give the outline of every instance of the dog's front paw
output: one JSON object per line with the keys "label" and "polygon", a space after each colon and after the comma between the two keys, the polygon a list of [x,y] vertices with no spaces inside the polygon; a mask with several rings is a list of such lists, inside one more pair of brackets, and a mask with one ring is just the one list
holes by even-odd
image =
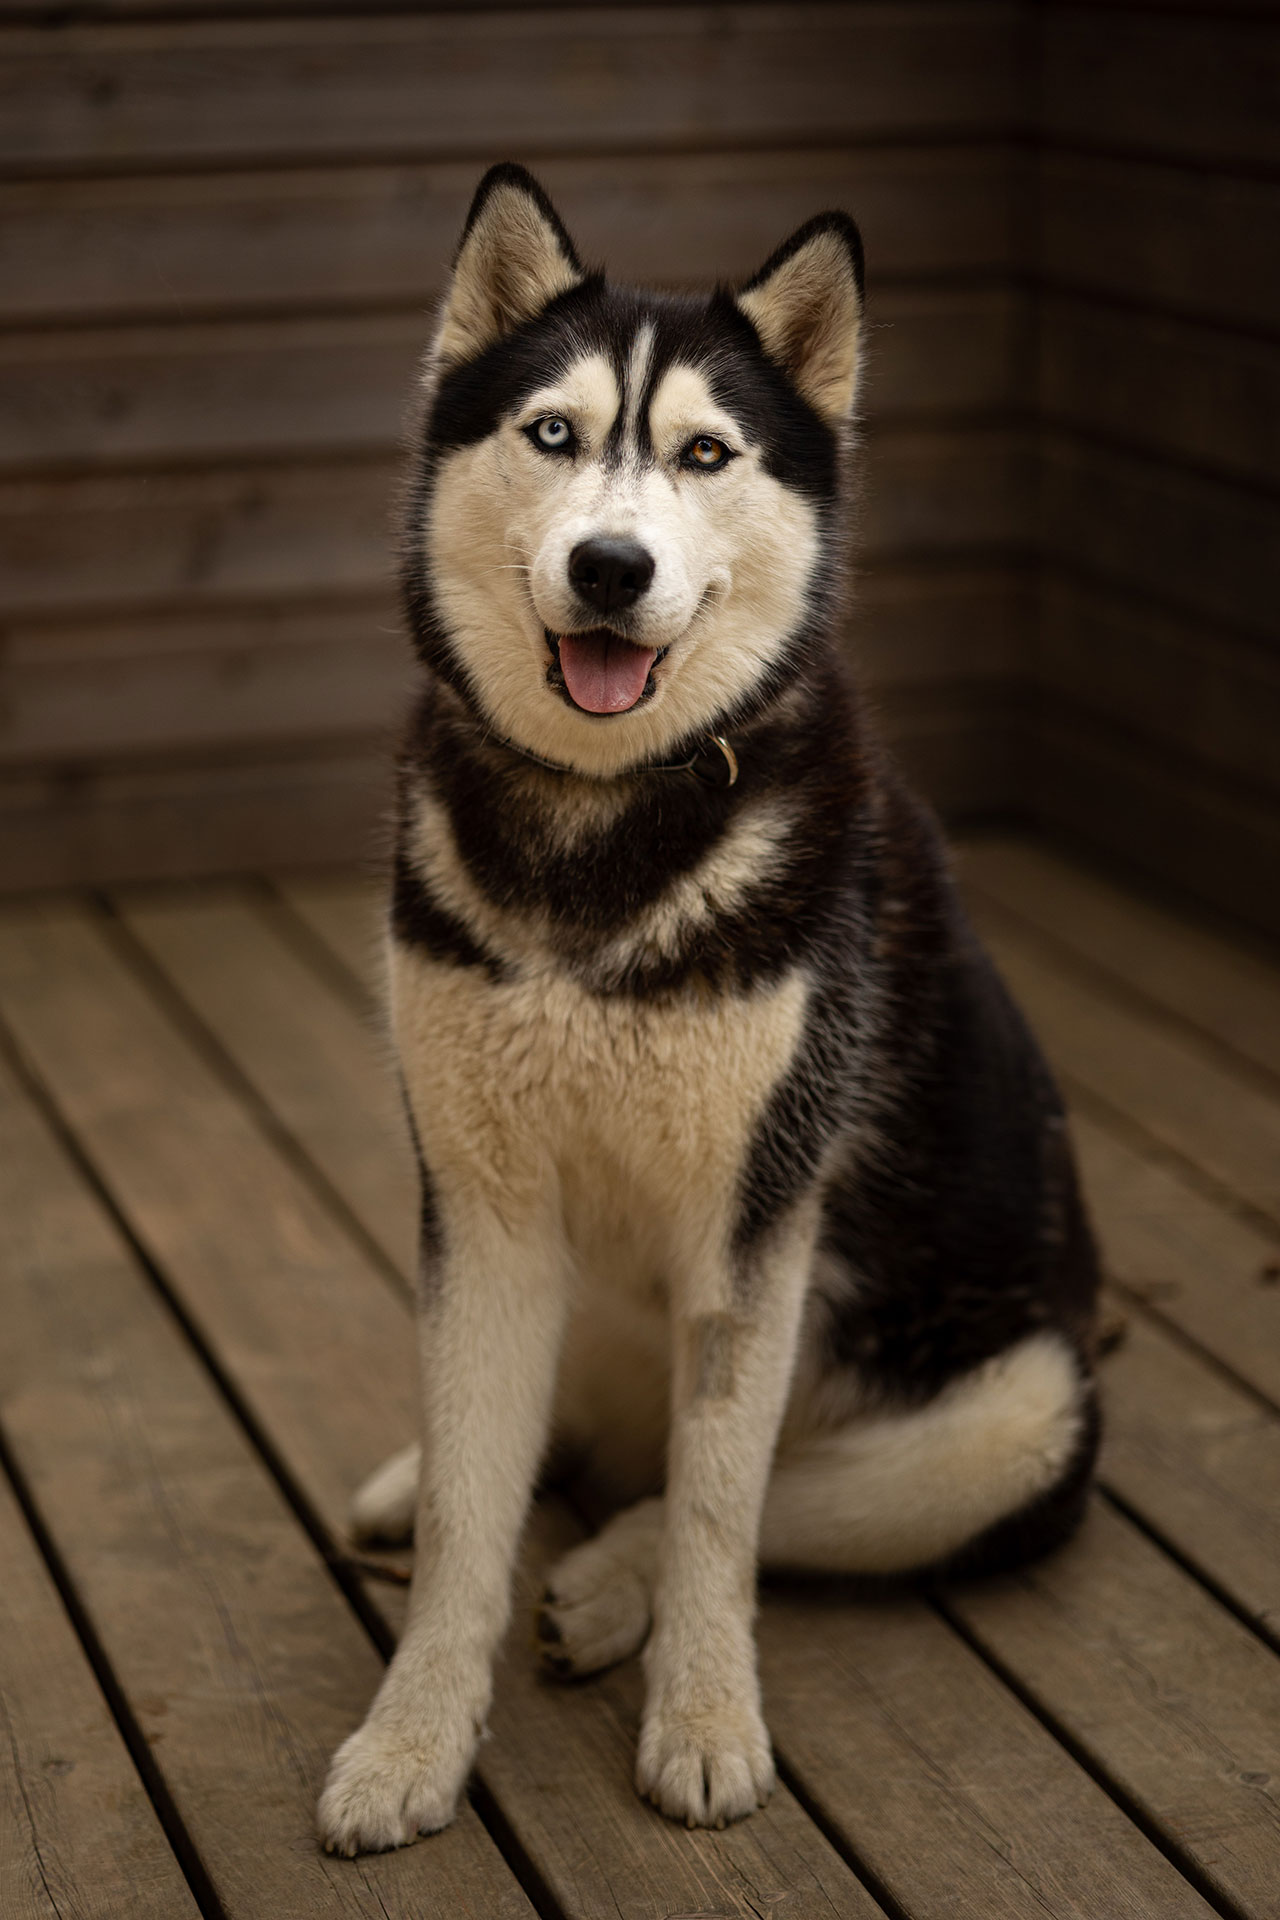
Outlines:
{"label": "dog's front paw", "polygon": [[318,1835],[327,1851],[349,1856],[365,1851],[382,1851],[407,1844],[420,1835],[438,1831],[452,1820],[474,1751],[474,1737],[453,1741],[426,1731],[417,1741],[390,1727],[380,1726],[370,1721],[349,1738],[335,1753],[317,1812]]}
{"label": "dog's front paw", "polygon": [[647,1713],[640,1738],[636,1777],[637,1789],[667,1816],[695,1826],[723,1827],[766,1804],[776,1781],[768,1734],[758,1713],[751,1708],[721,1708],[697,1714],[676,1714],[659,1710]]}

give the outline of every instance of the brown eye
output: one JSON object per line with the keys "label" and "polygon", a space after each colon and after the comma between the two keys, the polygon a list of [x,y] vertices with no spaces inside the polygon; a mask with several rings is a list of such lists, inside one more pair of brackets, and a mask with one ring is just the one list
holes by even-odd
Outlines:
{"label": "brown eye", "polygon": [[685,463],[703,470],[710,470],[723,466],[731,457],[729,450],[723,442],[710,435],[700,435],[690,442],[683,455]]}

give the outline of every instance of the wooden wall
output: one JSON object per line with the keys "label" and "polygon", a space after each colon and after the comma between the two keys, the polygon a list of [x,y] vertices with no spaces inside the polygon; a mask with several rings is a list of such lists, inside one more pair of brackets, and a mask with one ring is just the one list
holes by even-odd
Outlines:
{"label": "wooden wall", "polygon": [[1280,36],[1275,5],[1162,4],[1044,5],[1038,9],[1040,131],[1035,312],[1040,471],[1037,749],[1028,762],[1027,802],[1045,825],[1066,830],[1234,913],[1280,932],[1280,330]]}
{"label": "wooden wall", "polygon": [[871,275],[868,486],[855,646],[889,725],[914,769],[944,806],[973,812],[1012,804],[1025,737],[1031,438],[1026,424],[1025,156],[1013,141],[1026,88],[1024,18],[1016,4],[854,4],[417,10],[314,5],[110,4],[0,9],[0,622],[0,885],[22,886],[358,856],[382,804],[386,742],[407,676],[389,580],[389,521],[402,402],[472,187],[489,160],[520,157],[542,174],[584,248],[623,275],[676,283],[748,274],[791,227],[824,205],[847,205],[864,225]]}
{"label": "wooden wall", "polygon": [[1280,442],[1278,33],[1268,0],[874,1],[817,5],[364,8],[343,0],[84,0],[76,7],[0,3],[0,783],[0,884],[12,886],[355,857],[370,845],[384,790],[388,740],[407,677],[388,560],[398,426],[417,351],[475,179],[492,158],[521,157],[545,177],[587,254],[632,277],[683,284],[747,274],[796,222],[829,203],[853,209],[868,241],[871,319],[863,573],[850,639],[890,731],[917,777],[951,813],[1024,812],[1268,925],[1280,919],[1280,697],[1274,606]]}

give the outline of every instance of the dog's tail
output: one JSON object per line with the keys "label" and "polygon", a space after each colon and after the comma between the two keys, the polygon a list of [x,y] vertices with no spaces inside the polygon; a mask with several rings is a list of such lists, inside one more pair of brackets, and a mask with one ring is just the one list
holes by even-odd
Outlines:
{"label": "dog's tail", "polygon": [[1036,1334],[951,1383],[918,1409],[871,1414],[780,1451],[765,1501],[760,1555],[763,1565],[780,1570],[890,1575],[932,1570],[993,1571],[1044,1553],[1069,1535],[1080,1517],[1098,1441],[1098,1419],[1092,1383],[1069,1344],[1054,1333]]}

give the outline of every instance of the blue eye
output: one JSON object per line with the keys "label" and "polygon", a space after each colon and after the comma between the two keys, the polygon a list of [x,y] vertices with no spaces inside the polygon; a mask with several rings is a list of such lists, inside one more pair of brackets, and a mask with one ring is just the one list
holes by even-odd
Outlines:
{"label": "blue eye", "polygon": [[734,456],[723,442],[711,435],[701,435],[694,438],[685,448],[682,455],[682,464],[707,472],[723,466]]}
{"label": "blue eye", "polygon": [[573,446],[573,434],[568,422],[558,416],[546,416],[532,423],[526,431],[537,446],[551,452],[564,452]]}

